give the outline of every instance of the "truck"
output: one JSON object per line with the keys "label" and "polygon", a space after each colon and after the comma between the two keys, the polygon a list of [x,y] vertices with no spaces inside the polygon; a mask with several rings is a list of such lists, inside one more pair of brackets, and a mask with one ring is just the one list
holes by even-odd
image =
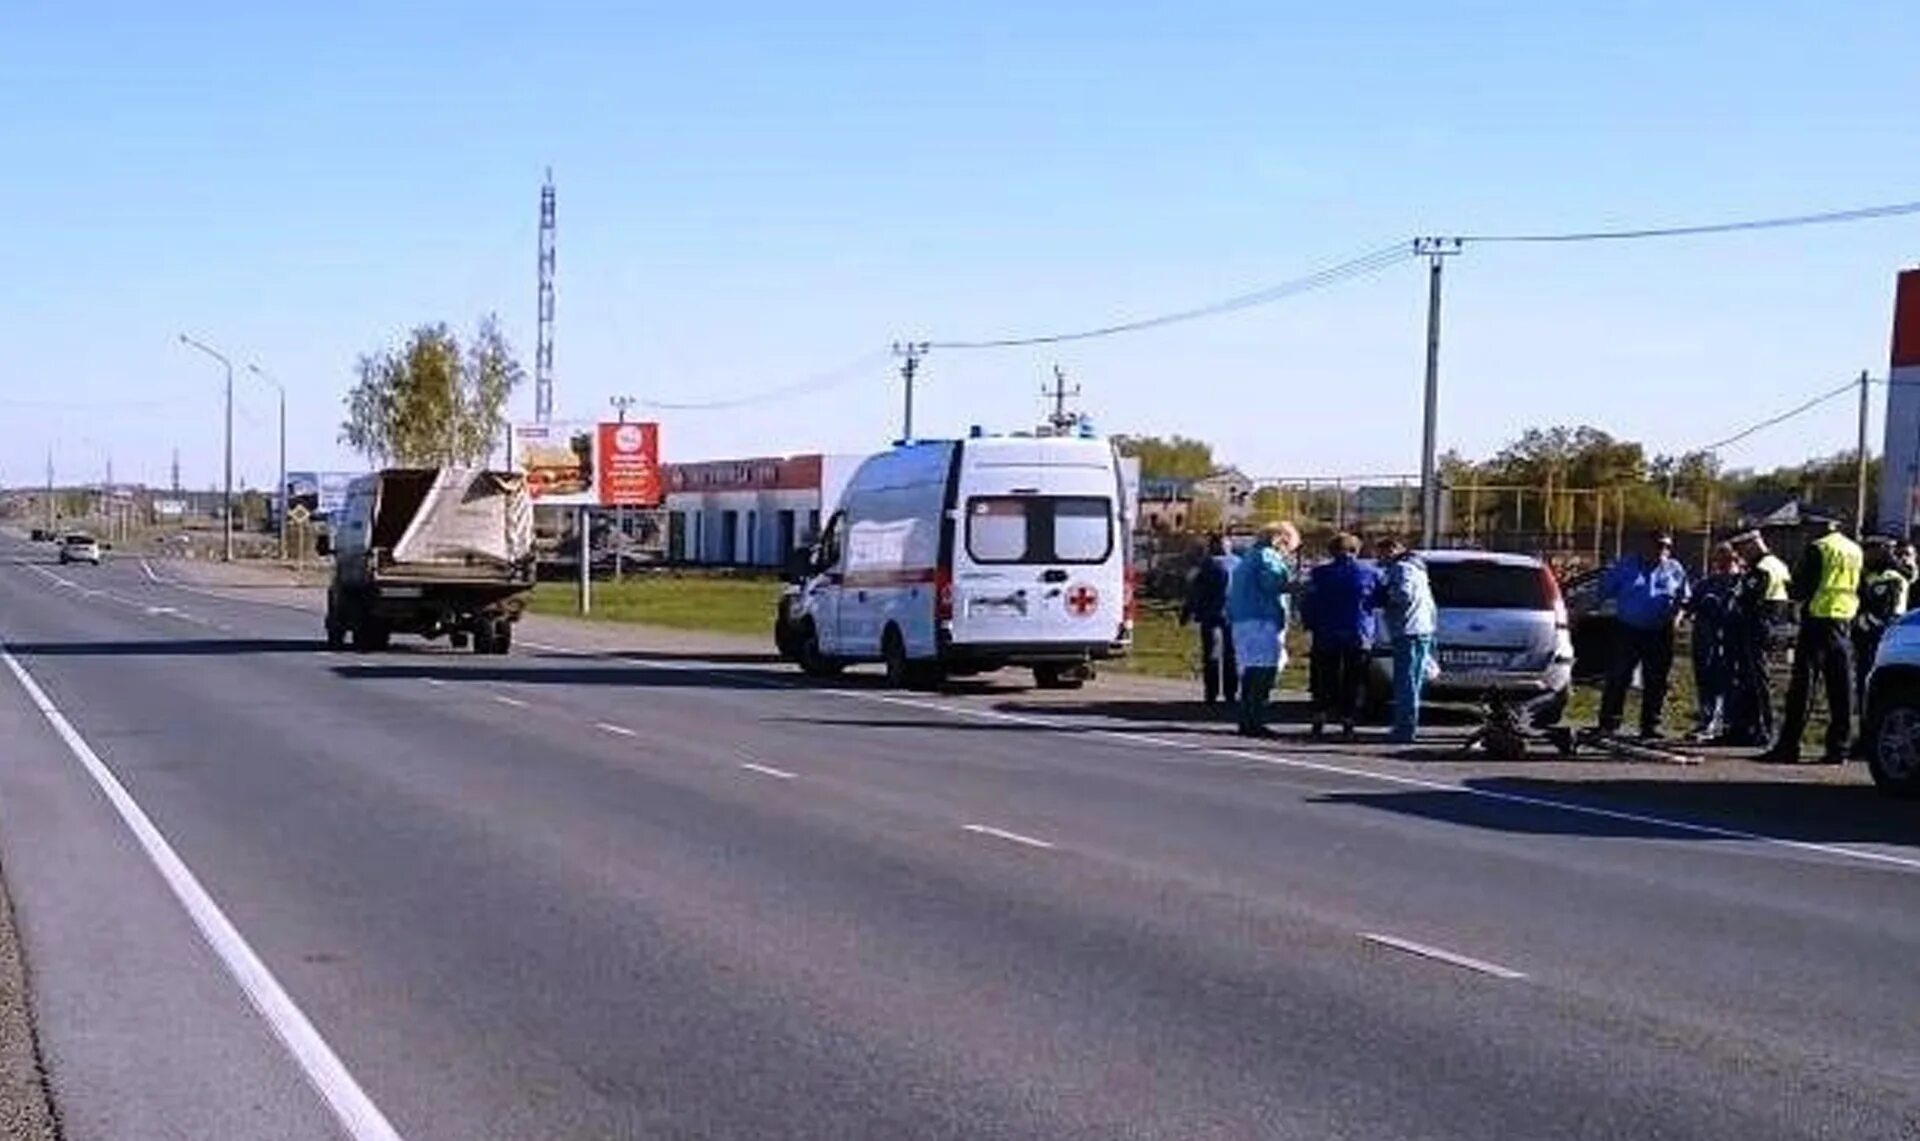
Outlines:
{"label": "truck", "polygon": [[505,654],[510,649],[513,631],[535,579],[532,506],[523,474],[445,466],[440,468],[391,468],[353,480],[330,533],[320,538],[318,552],[333,559],[324,623],[327,645],[375,652],[386,649],[394,632],[437,638],[445,635],[454,649],[472,648],[478,654]]}
{"label": "truck", "polygon": [[831,676],[852,663],[881,662],[895,687],[928,688],[944,680],[1012,667],[1030,669],[1041,688],[1077,688],[1091,677],[1096,663],[1126,655],[1134,632],[1127,488],[1111,442],[1091,437],[994,437],[979,433],[962,440],[906,442],[865,460],[851,479],[817,544],[789,560],[790,589],[780,602],[775,624],[775,646],[809,676]]}

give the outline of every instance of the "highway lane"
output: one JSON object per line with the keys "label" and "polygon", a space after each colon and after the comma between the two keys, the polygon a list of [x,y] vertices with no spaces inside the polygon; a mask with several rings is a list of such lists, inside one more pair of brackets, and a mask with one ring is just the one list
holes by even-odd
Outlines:
{"label": "highway lane", "polygon": [[[146,807],[405,1136],[1039,1136],[1896,1135],[1914,1123],[1915,880],[1908,870],[1759,844],[1570,825],[1523,804],[1406,811],[1378,798],[1428,793],[1238,758],[968,717],[961,703],[773,687],[769,676],[523,652],[503,661],[405,652],[370,659],[314,653],[309,617],[167,589],[126,566],[55,573],[104,593],[88,596],[24,566],[0,565],[0,634]],[[1508,979],[1368,942],[1363,933],[1433,945],[1526,975]]]}

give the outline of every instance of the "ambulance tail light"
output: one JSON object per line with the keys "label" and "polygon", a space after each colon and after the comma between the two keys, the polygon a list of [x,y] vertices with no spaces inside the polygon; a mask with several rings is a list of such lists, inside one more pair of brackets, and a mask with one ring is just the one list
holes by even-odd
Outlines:
{"label": "ambulance tail light", "polygon": [[936,570],[934,575],[935,617],[937,623],[950,624],[954,617],[954,586],[950,569],[941,568]]}

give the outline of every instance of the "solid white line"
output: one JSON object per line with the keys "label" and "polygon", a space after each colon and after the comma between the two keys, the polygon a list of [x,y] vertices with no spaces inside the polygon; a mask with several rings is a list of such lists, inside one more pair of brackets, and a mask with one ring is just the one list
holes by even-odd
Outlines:
{"label": "solid white line", "polygon": [[192,919],[199,932],[286,1048],[353,1141],[400,1141],[400,1135],[368,1095],[116,777],[30,675],[2,645],[0,658],[36,707],[96,783]]}
{"label": "solid white line", "polygon": [[988,836],[1039,849],[1051,849],[1055,847],[1054,843],[985,825],[970,823],[962,826],[965,831]]}
{"label": "solid white line", "polygon": [[436,678],[428,677],[420,680],[426,685],[436,687],[442,687],[448,684],[444,681]]}
{"label": "solid white line", "polygon": [[779,779],[791,780],[797,778],[797,774],[768,766],[750,762],[741,762],[741,768]]}
{"label": "solid white line", "polygon": [[634,730],[618,725],[602,722],[595,722],[594,727],[608,733],[627,737],[638,736]]}
{"label": "solid white line", "polygon": [[498,703],[509,706],[519,708],[526,707],[528,703],[519,699],[503,695],[493,695],[492,700]]}
{"label": "solid white line", "polygon": [[1385,934],[1361,932],[1359,937],[1370,942],[1408,953],[1504,979],[1513,980],[1523,979],[1527,977],[1523,972],[1440,948]]}

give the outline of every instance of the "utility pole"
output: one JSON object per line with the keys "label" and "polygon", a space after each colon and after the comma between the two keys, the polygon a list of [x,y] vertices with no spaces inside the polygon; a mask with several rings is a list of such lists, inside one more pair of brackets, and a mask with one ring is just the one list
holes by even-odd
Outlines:
{"label": "utility pole", "polygon": [[894,342],[892,347],[895,355],[903,357],[901,372],[904,384],[904,408],[902,442],[911,442],[914,438],[914,388],[920,361],[929,349],[928,342]]}
{"label": "utility pole", "polygon": [[179,449],[175,447],[172,452],[170,472],[170,492],[177,496],[181,491],[182,487],[181,483]]}
{"label": "utility pole", "polygon": [[47,529],[51,532],[57,529],[57,512],[55,494],[55,475],[53,447],[49,445],[47,452],[46,468],[47,506]]}
{"label": "utility pole", "polygon": [[1855,533],[1857,538],[1865,538],[1868,494],[1868,432],[1870,379],[1867,370],[1862,370],[1859,379],[1858,423],[1857,427]]}
{"label": "utility pole", "polygon": [[1441,496],[1437,466],[1437,424],[1439,404],[1439,361],[1443,260],[1462,251],[1462,241],[1457,238],[1419,238],[1414,240],[1414,253],[1428,258],[1430,267],[1421,470],[1421,500],[1422,508],[1421,547],[1429,549],[1438,546]]}
{"label": "utility pole", "polygon": [[[613,569],[614,581],[617,585],[622,581],[623,571],[623,552],[627,534],[625,524],[625,507],[623,502],[615,502],[616,530],[614,541],[614,558]],[[618,423],[625,425],[628,411],[637,401],[633,397],[626,395],[618,395],[610,398],[610,403],[616,410]]]}
{"label": "utility pole", "polygon": [[179,334],[180,342],[213,358],[223,366],[225,373],[225,401],[223,519],[223,560],[230,563],[233,559],[233,370],[231,360],[216,350],[183,334]]}
{"label": "utility pole", "polygon": [[1064,434],[1078,422],[1079,416],[1066,412],[1066,401],[1081,394],[1081,388],[1076,384],[1070,391],[1067,387],[1065,374],[1061,365],[1055,364],[1053,368],[1054,387],[1050,389],[1043,386],[1042,393],[1053,402],[1053,410],[1049,417],[1049,423],[1056,432]]}

